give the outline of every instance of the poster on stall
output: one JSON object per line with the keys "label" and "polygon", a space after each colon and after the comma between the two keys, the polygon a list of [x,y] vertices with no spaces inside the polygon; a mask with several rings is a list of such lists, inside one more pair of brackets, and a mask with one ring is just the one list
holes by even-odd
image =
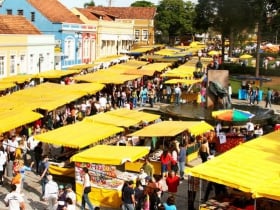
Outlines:
{"label": "poster on stall", "polygon": [[82,163],[76,162],[75,165],[75,179],[77,183],[81,183],[82,185],[83,173],[83,167],[84,167],[88,168],[92,187],[95,187],[109,189],[114,189],[121,190],[121,189],[125,180],[133,180],[135,177],[135,175],[131,173],[118,171],[115,166],[111,165],[107,165],[90,163]]}

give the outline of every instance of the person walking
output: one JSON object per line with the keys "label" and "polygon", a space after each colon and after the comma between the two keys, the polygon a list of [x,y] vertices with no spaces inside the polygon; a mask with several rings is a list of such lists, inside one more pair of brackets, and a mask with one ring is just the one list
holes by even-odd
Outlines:
{"label": "person walking", "polygon": [[166,199],[168,200],[164,203],[163,204],[165,210],[177,210],[175,203],[175,197],[174,196],[170,196]]}
{"label": "person walking", "polygon": [[0,151],[0,185],[3,185],[4,176],[4,172],[5,166],[7,162],[7,155],[6,151],[5,151],[3,146],[1,144]]}
{"label": "person walking", "polygon": [[88,196],[88,195],[91,191],[91,187],[90,176],[88,172],[88,168],[84,167],[83,170],[83,179],[82,177],[83,183],[83,188],[82,201],[81,210],[85,210],[86,203],[88,205],[89,209],[90,210],[94,210],[94,207],[91,202]]}
{"label": "person walking", "polygon": [[180,179],[183,180],[184,180],[184,174],[186,159],[186,150],[187,150],[185,141],[184,141],[180,143],[179,146],[178,160],[178,164]]}
{"label": "person walking", "polygon": [[71,200],[74,206],[75,205],[76,207],[76,195],[74,191],[73,192],[73,188],[71,184],[67,184],[65,187],[66,194],[66,198],[71,198]]}
{"label": "person walking", "polygon": [[180,104],[181,97],[182,91],[181,93],[181,89],[179,85],[179,83],[175,88],[174,90],[175,94],[175,104],[178,105]]}
{"label": "person walking", "polygon": [[48,182],[46,184],[45,189],[45,193],[43,197],[45,201],[46,200],[48,204],[48,210],[55,210],[57,209],[58,201],[58,185],[53,179],[52,175],[48,175],[47,178]]}
{"label": "person walking", "polygon": [[265,108],[268,108],[268,105],[270,109],[272,107],[271,103],[272,104],[271,100],[272,98],[272,90],[269,88],[268,88],[266,96],[266,101]]}
{"label": "person walking", "polygon": [[231,98],[232,94],[232,88],[230,82],[228,85],[228,92],[227,90],[228,94],[228,100],[229,104],[232,104],[232,96]]}
{"label": "person walking", "polygon": [[11,187],[11,192],[7,194],[5,198],[4,197],[4,202],[7,207],[9,207],[9,210],[26,210],[25,205],[23,197],[17,191],[16,193],[17,186],[14,184],[12,184]]}
{"label": "person walking", "polygon": [[128,184],[125,184],[122,190],[122,200],[123,202],[122,206],[122,210],[134,210],[135,206],[135,193],[133,187],[133,181],[131,180],[126,183]]}
{"label": "person walking", "polygon": [[168,177],[166,179],[166,183],[168,187],[168,193],[173,194],[173,195],[177,193],[179,184],[180,184],[180,178],[176,175],[175,171],[170,171]]}
{"label": "person walking", "polygon": [[39,165],[39,172],[38,170],[39,174],[42,188],[42,197],[44,196],[45,192],[45,186],[48,181],[47,177],[49,174],[49,166],[48,157],[49,156],[45,155]]}

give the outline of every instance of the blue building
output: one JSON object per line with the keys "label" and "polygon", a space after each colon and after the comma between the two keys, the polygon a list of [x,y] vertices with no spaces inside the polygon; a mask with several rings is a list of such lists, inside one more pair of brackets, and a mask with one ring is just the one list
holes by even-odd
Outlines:
{"label": "blue building", "polygon": [[42,34],[50,34],[55,35],[55,48],[54,69],[65,69],[74,65],[86,63],[92,63],[95,58],[96,34],[96,26],[84,24],[81,20],[62,4],[57,0],[14,0],[10,1],[6,0],[1,0],[0,14],[15,15],[19,15],[23,16],[38,28]]}

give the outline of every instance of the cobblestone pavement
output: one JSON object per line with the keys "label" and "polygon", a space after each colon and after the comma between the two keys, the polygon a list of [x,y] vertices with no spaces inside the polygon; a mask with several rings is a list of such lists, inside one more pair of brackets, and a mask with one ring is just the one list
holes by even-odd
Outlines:
{"label": "cobblestone pavement", "polygon": [[[40,200],[41,191],[41,187],[39,181],[39,177],[33,172],[26,171],[26,176],[26,183],[25,183],[23,192],[27,210],[42,210],[46,208],[46,203]],[[176,196],[176,201],[177,209],[180,210],[187,210],[187,177],[185,177],[186,179],[182,181],[182,182],[179,187],[179,190]],[[10,177],[5,176],[5,181],[3,186],[0,186],[0,210],[4,210],[8,209],[4,204],[3,200],[4,200],[5,195],[8,193],[9,189],[9,184],[11,181],[11,177]],[[188,163],[193,166],[200,164],[201,162],[200,158],[198,158]],[[272,105],[272,109],[274,109],[275,113],[278,114],[280,113],[280,106],[278,105]],[[249,102],[242,100],[233,99],[233,103],[243,103],[245,104]],[[163,196],[162,202],[163,201],[165,201],[168,196],[166,192]],[[198,210],[198,203],[199,195],[197,195],[197,198],[195,203]],[[259,106],[264,107],[265,105],[264,101],[260,102]],[[103,210],[109,210],[109,208],[100,208]],[[160,105],[158,105],[154,107],[156,108]],[[203,191],[202,194],[203,196]]]}

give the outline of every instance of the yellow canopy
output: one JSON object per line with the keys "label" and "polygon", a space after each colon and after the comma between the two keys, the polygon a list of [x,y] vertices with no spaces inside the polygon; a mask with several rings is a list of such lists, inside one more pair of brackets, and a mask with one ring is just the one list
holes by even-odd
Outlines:
{"label": "yellow canopy", "polygon": [[189,85],[198,83],[202,82],[202,79],[189,79],[191,80],[185,79],[171,79],[166,81],[165,80],[165,84],[176,84],[181,83],[179,84]]}
{"label": "yellow canopy", "polygon": [[34,74],[34,78],[50,78],[48,79],[55,78],[60,78],[64,76],[76,74],[80,73],[76,70],[50,70],[48,71],[42,72],[35,75]]}
{"label": "yellow canopy", "polygon": [[110,110],[109,112],[101,113],[88,117],[85,118],[84,121],[89,122],[95,122],[107,124],[114,125],[114,126],[129,127],[137,124],[141,122],[141,120],[137,119],[132,119],[125,117],[123,117],[115,115],[110,114]]}
{"label": "yellow canopy", "polygon": [[164,121],[158,123],[147,126],[140,130],[130,134],[128,135],[131,136],[152,137],[166,136],[170,136],[169,137],[175,136],[187,130],[195,132],[195,134],[200,134],[213,129],[213,127],[205,122],[203,120],[202,122],[196,121]]}
{"label": "yellow canopy", "polygon": [[16,84],[11,82],[1,82],[1,79],[0,82],[0,91],[4,91],[5,90],[16,86]]}
{"label": "yellow canopy", "polygon": [[152,64],[148,64],[141,67],[141,70],[150,70],[152,71],[153,69],[154,73],[156,71],[161,72],[167,68],[173,65],[171,64],[173,63],[150,63]]}
{"label": "yellow canopy", "polygon": [[64,126],[60,128],[41,134],[35,136],[36,140],[57,145],[65,146],[75,148],[83,148],[89,145],[118,133],[125,130],[122,128],[106,124],[104,124],[93,122],[89,122],[83,121],[73,124]]}
{"label": "yellow canopy", "polygon": [[115,110],[108,112],[111,115],[119,116],[122,117],[136,120],[140,120],[142,122],[151,122],[156,120],[160,118],[160,115],[159,115],[148,113],[141,111],[125,109],[118,109],[116,110]]}
{"label": "yellow canopy", "polygon": [[280,136],[280,131],[276,131],[245,143],[238,146],[223,154],[218,156],[211,160],[192,168],[188,168],[185,172],[190,173],[194,176],[238,189],[245,192],[249,192],[253,194],[253,197],[265,197],[277,200],[280,200],[280,190],[279,186],[280,180],[280,158],[279,154],[280,142],[279,140]]}
{"label": "yellow canopy", "polygon": [[43,117],[41,114],[34,112],[30,110],[20,109],[15,109],[13,110],[4,110],[0,111],[0,133],[3,133],[11,130],[18,127],[35,121]]}
{"label": "yellow canopy", "polygon": [[76,65],[66,68],[69,70],[75,70],[80,71],[84,69],[93,68],[96,66],[98,66],[98,64],[82,64],[80,65]]}
{"label": "yellow canopy", "polygon": [[244,54],[239,57],[241,59],[249,59],[253,57],[252,55],[248,54]]}
{"label": "yellow canopy", "polygon": [[94,163],[98,164],[115,165],[120,165],[128,161],[133,162],[143,157],[149,153],[150,149],[151,148],[139,146],[116,146],[102,145],[98,145],[96,146],[79,153],[72,156],[70,160],[76,162]]}
{"label": "yellow canopy", "polygon": [[139,48],[129,51],[132,53],[145,53],[154,49],[153,47],[141,47],[143,48]]}
{"label": "yellow canopy", "polygon": [[35,75],[28,75],[22,74],[24,75],[16,75],[8,77],[3,78],[2,77],[1,82],[7,82],[18,83],[22,83],[30,81],[34,76]]}

